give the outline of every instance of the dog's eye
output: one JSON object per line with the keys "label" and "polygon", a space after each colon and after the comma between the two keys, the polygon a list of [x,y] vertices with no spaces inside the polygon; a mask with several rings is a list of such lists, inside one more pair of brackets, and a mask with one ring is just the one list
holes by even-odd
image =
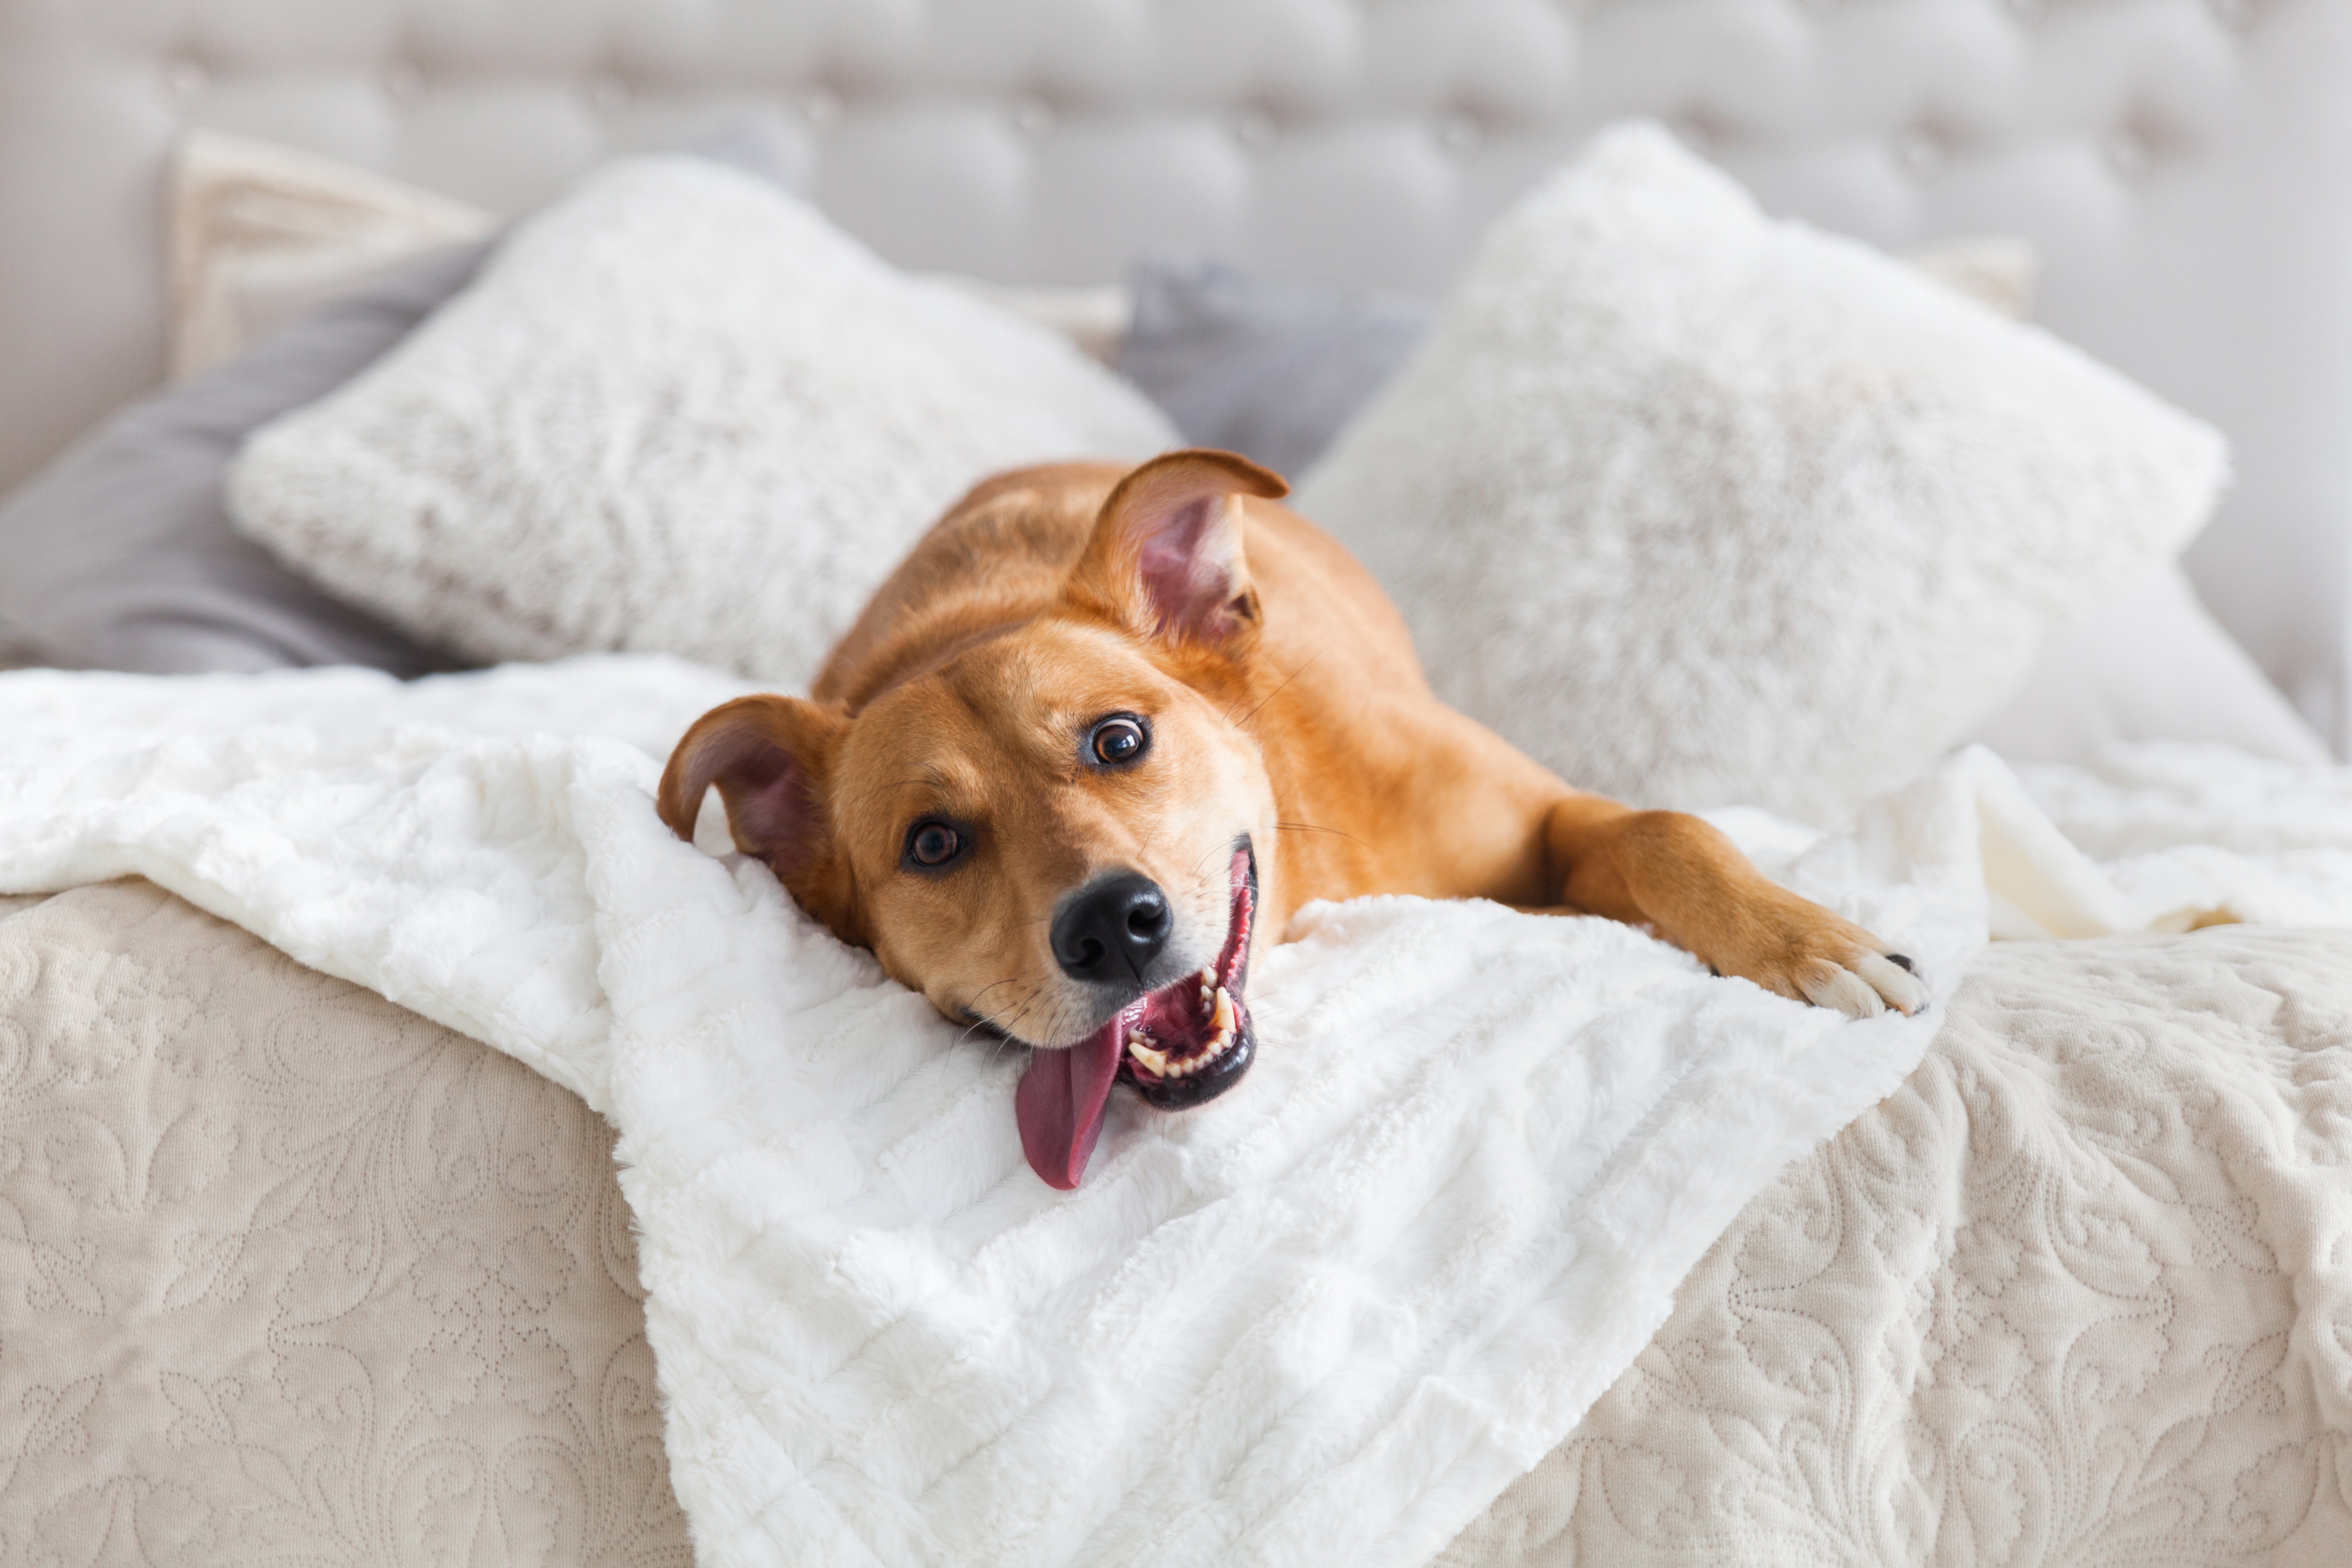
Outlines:
{"label": "dog's eye", "polygon": [[904,857],[910,864],[926,868],[938,868],[954,859],[963,847],[962,835],[951,826],[936,820],[926,820],[916,824],[909,829]]}
{"label": "dog's eye", "polygon": [[1090,732],[1087,744],[1090,754],[1095,762],[1107,766],[1116,766],[1133,763],[1144,755],[1150,747],[1150,732],[1139,718],[1130,715],[1118,715],[1099,721]]}

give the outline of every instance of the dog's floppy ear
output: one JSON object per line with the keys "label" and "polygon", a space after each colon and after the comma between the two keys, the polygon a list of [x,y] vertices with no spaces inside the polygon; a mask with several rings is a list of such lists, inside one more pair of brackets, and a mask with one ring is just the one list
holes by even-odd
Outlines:
{"label": "dog's floppy ear", "polygon": [[830,856],[830,835],[822,803],[834,752],[847,722],[842,710],[793,698],[764,694],[741,698],[718,707],[697,721],[674,750],[661,780],[657,800],[658,814],[674,833],[690,841],[708,790],[715,784],[720,792],[739,849],[763,859],[806,905],[803,883]]}
{"label": "dog's floppy ear", "polygon": [[1163,455],[1129,472],[1108,498],[1065,590],[1068,598],[1143,635],[1217,646],[1256,629],[1259,609],[1244,553],[1240,500],[1244,495],[1276,500],[1288,492],[1280,477],[1233,453],[1193,448]]}

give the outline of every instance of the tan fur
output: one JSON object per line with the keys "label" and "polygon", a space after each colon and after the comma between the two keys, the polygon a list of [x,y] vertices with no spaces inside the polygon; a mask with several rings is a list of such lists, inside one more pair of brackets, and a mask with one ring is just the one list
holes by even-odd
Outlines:
{"label": "tan fur", "polygon": [[[1227,926],[1226,846],[1249,833],[1259,860],[1262,946],[1306,900],[1393,892],[1588,912],[1649,926],[1717,968],[1789,996],[1874,1011],[1882,994],[1908,1012],[1926,997],[1870,933],[1771,884],[1706,822],[1583,795],[1429,692],[1402,620],[1375,583],[1336,542],[1279,503],[1281,480],[1229,454],[1175,453],[1133,470],[1078,464],[1022,470],[985,481],[948,513],[879,591],[819,675],[809,699],[749,697],[701,719],[673,754],[658,802],[665,822],[689,837],[707,786],[719,785],[740,847],[766,858],[804,908],[954,1018],[985,1020],[1035,1046],[1070,1045],[1108,1015],[1059,973],[1045,937],[1057,900],[1099,874],[1133,868],[1160,882],[1177,915],[1171,948],[1196,964],[1213,957]],[[1215,592],[1200,627],[1166,625],[1140,575],[1139,518],[1210,491],[1220,497],[1195,576]],[[1077,747],[1089,723],[1118,710],[1149,715],[1155,736],[1147,763],[1111,773],[1083,765]],[[951,874],[927,876],[900,864],[908,826],[931,816],[967,825],[974,848]]]}

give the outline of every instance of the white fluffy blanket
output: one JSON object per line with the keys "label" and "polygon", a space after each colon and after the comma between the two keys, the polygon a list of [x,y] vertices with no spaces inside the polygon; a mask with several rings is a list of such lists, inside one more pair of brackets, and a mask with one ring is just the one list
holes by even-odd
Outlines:
{"label": "white fluffy blanket", "polygon": [[[1665,1318],[1675,1284],[1773,1174],[1895,1087],[1920,1059],[1935,1019],[1852,1022],[1706,974],[1688,956],[1617,924],[1398,899],[1316,908],[1254,973],[1265,1055],[1244,1087],[1199,1112],[1170,1119],[1118,1100],[1084,1185],[1062,1195],[1029,1173],[1011,1111],[1019,1061],[959,1033],[800,915],[763,868],[675,842],[651,809],[660,752],[733,681],[662,659],[604,658],[399,685],[358,672],[173,680],[32,672],[0,678],[0,891],[43,891],[137,872],[328,971],[486,1041],[573,1089],[617,1124],[667,1411],[673,1477],[703,1562],[1422,1563],[1560,1439]],[[1818,840],[1750,813],[1724,819],[1783,879],[1898,941],[1945,1000],[1989,929],[2125,930],[2208,905],[2310,916],[2346,908],[2344,852],[2287,857],[2283,824],[2252,854],[2160,849],[2113,877],[2073,848],[1987,752],[1874,804],[1853,836]],[[2089,781],[2075,815],[2178,838],[2193,801]]]}

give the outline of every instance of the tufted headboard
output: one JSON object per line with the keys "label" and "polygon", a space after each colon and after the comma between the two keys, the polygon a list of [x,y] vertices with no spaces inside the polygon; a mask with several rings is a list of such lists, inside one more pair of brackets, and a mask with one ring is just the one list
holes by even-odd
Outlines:
{"label": "tufted headboard", "polygon": [[2346,611],[2352,583],[2352,0],[0,0],[0,489],[163,373],[162,169],[178,133],[201,124],[303,145],[509,213],[530,206],[611,152],[668,143],[729,115],[768,116],[800,151],[807,189],[844,225],[898,262],[1024,282],[1108,280],[1140,252],[1182,247],[1303,275],[1432,288],[1444,284],[1488,218],[1605,121],[1638,112],[1664,118],[1783,212],[1885,244],[1998,232],[2029,237],[2043,257],[2042,321],[2226,429],[2239,452],[2239,487],[2189,562],[2207,600],[2323,729],[2346,739]]}

